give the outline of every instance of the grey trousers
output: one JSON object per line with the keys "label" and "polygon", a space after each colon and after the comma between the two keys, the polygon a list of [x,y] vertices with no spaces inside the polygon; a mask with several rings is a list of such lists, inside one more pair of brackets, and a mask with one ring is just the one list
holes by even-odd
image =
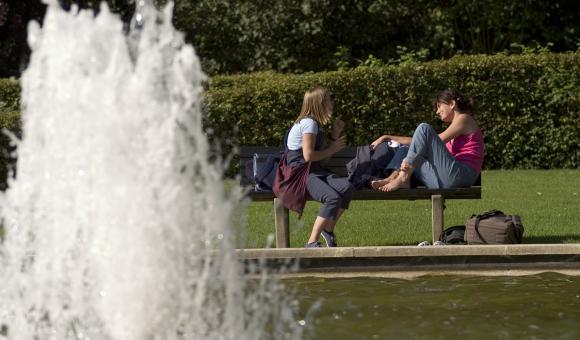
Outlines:
{"label": "grey trousers", "polygon": [[413,174],[426,185],[430,189],[448,188],[469,187],[476,181],[478,175],[474,169],[467,165],[457,160],[447,149],[444,143],[435,131],[429,124],[421,123],[415,131],[405,160],[412,165],[415,169]]}
{"label": "grey trousers", "polygon": [[316,171],[309,174],[307,182],[307,191],[311,198],[322,203],[318,216],[329,219],[336,219],[339,208],[347,209],[351,200],[351,196],[355,188],[345,177],[340,177],[330,172],[320,172]]}

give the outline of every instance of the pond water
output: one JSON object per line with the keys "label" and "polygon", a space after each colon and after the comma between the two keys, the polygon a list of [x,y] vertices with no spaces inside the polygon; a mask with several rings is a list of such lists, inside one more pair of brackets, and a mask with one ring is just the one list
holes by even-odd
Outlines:
{"label": "pond water", "polygon": [[[294,290],[300,302],[300,313],[305,330],[304,338],[347,339],[500,339],[524,338],[529,339],[580,339],[580,277],[568,276],[552,273],[513,277],[461,276],[425,276],[410,280],[386,278],[356,278],[342,279],[312,278],[290,279],[284,281],[288,288]],[[318,310],[311,310],[318,301]]]}

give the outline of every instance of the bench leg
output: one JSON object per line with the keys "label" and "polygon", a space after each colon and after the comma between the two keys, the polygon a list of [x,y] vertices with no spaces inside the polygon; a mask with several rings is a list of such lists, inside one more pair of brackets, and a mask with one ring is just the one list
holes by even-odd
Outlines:
{"label": "bench leg", "polygon": [[274,198],[274,214],[275,218],[276,238],[276,248],[289,248],[289,210],[286,208],[281,200],[277,198]]}
{"label": "bench leg", "polygon": [[443,231],[444,215],[443,211],[444,209],[444,198],[440,195],[432,195],[432,233],[433,243],[438,240]]}

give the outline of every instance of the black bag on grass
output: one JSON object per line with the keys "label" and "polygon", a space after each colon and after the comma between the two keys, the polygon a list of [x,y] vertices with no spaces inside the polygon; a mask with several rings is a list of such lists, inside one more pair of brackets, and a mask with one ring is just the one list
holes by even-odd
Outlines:
{"label": "black bag on grass", "polygon": [[458,226],[453,226],[446,229],[443,232],[440,236],[440,241],[446,244],[453,245],[461,245],[466,244],[465,239],[465,233],[466,227],[463,225],[456,225]]}

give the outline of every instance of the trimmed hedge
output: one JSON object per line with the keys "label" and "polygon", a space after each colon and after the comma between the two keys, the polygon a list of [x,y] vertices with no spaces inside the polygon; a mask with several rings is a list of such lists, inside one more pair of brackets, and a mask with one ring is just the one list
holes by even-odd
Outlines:
{"label": "trimmed hedge", "polygon": [[18,137],[21,137],[20,102],[20,87],[18,81],[11,79],[0,79],[0,190],[6,190],[6,180],[10,169],[13,169],[16,160],[13,154],[15,147],[11,145],[9,137],[4,132],[5,129],[13,133]]}
{"label": "trimmed hedge", "polygon": [[[375,68],[361,67],[352,70],[296,75],[285,75],[274,73],[260,73],[232,76],[217,76],[211,79],[207,86],[204,105],[206,130],[217,149],[227,154],[238,145],[280,145],[284,134],[299,112],[304,91],[313,86],[320,85],[330,88],[333,94],[335,115],[341,115],[347,126],[345,130],[350,145],[365,145],[384,133],[410,135],[419,122],[432,123],[438,131],[444,127],[435,115],[430,100],[437,91],[454,86],[475,97],[478,108],[476,116],[484,132],[486,147],[485,169],[537,168],[580,168],[580,53],[548,54],[535,55],[457,56],[449,60]],[[19,104],[19,84],[13,80],[0,80],[0,126],[20,135]],[[9,157],[8,137],[1,135],[0,140],[0,189],[5,187],[6,165],[14,162]]]}
{"label": "trimmed hedge", "polygon": [[345,132],[350,145],[365,145],[383,133],[411,135],[418,123],[425,122],[433,124],[438,131],[444,127],[436,116],[430,100],[437,91],[453,86],[476,98],[476,117],[484,132],[486,147],[485,169],[536,168],[580,168],[580,53],[546,54],[510,56],[500,54],[492,56],[458,56],[445,61],[374,68],[359,68],[347,71],[290,75],[264,73],[235,76],[220,76],[212,78],[206,97],[207,124],[213,131],[218,140],[224,141],[225,151],[236,145],[280,145],[286,130],[298,114],[304,91],[317,84],[330,88],[333,94],[335,115],[341,115],[346,124]]}

